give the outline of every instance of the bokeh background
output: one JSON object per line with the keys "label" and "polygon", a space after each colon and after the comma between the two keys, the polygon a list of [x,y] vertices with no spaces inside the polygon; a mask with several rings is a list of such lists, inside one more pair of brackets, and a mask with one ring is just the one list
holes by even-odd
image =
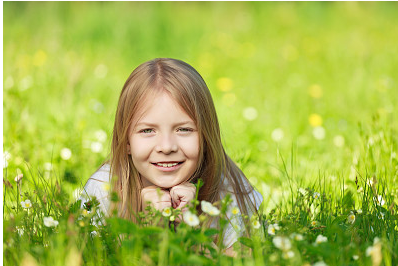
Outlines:
{"label": "bokeh background", "polygon": [[[11,181],[17,173],[39,174],[47,178],[59,178],[71,193],[81,187],[108,155],[115,111],[120,91],[129,74],[141,63],[157,57],[172,57],[188,62],[203,76],[214,98],[227,151],[268,200],[270,207],[279,200],[293,176],[297,186],[317,183],[319,179],[327,180],[326,184],[339,185],[343,179],[352,180],[353,168],[364,148],[386,138],[396,138],[397,124],[396,118],[398,98],[397,84],[398,56],[398,3],[374,2],[98,2],[3,2],[3,9],[3,108],[4,172]],[[397,146],[389,152],[396,154]]]}

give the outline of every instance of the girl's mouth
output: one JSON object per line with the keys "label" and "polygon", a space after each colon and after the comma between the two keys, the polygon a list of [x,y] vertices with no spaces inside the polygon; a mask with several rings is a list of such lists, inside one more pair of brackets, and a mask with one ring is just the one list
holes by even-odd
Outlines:
{"label": "girl's mouth", "polygon": [[184,162],[159,162],[157,163],[152,163],[156,168],[162,171],[173,171],[179,168]]}

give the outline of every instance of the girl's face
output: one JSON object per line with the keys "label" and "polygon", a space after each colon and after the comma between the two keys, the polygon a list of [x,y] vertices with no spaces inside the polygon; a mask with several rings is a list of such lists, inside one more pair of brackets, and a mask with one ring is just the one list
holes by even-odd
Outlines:
{"label": "girl's face", "polygon": [[192,176],[198,166],[199,150],[199,134],[195,123],[179,105],[176,101],[172,99],[168,93],[162,92],[153,99],[144,101],[142,111],[138,116],[133,118],[132,125],[129,130],[129,141],[128,150],[131,155],[133,163],[140,174],[144,187],[154,185],[163,188],[170,188],[186,181]]}

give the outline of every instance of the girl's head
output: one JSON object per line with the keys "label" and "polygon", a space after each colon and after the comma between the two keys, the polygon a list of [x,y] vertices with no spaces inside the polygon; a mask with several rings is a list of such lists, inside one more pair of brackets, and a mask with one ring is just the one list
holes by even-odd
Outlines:
{"label": "girl's head", "polygon": [[201,76],[193,67],[179,60],[163,58],[159,58],[143,63],[134,70],[125,83],[120,96],[116,114],[112,143],[111,160],[112,171],[118,178],[114,186],[115,190],[121,198],[120,215],[131,217],[131,211],[140,211],[140,192],[143,186],[153,184],[161,187],[168,188],[188,180],[193,182],[201,176],[205,184],[202,188],[200,194],[203,199],[213,201],[218,194],[221,172],[225,164],[225,154],[221,144],[220,131],[215,109],[209,90]]}

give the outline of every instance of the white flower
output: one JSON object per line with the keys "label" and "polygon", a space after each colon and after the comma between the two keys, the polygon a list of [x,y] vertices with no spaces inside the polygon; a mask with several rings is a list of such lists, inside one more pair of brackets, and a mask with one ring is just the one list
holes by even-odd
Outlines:
{"label": "white flower", "polygon": [[47,227],[56,227],[59,223],[59,222],[55,220],[50,216],[51,217],[45,217],[43,218],[44,224]]}
{"label": "white flower", "polygon": [[377,199],[375,196],[374,199],[378,205],[382,206],[386,203],[385,202],[382,196],[381,195],[377,196]]}
{"label": "white flower", "polygon": [[352,259],[353,257],[353,260],[358,260],[359,258],[359,256],[357,255],[353,255]]}
{"label": "white flower", "polygon": [[296,241],[302,241],[304,239],[303,235],[296,233],[292,233],[290,236],[290,238]]}
{"label": "white flower", "polygon": [[32,206],[31,201],[29,199],[25,199],[27,200],[21,202],[22,207],[25,208],[31,208]]}
{"label": "white flower", "polygon": [[235,207],[232,208],[231,213],[234,215],[236,215],[240,213],[240,212],[239,208],[235,206]]}
{"label": "white flower", "polygon": [[110,184],[108,182],[104,182],[102,185],[102,188],[103,190],[108,192],[111,188]]}
{"label": "white flower", "polygon": [[347,218],[347,222],[353,224],[354,223],[356,218],[354,214],[354,213],[351,212],[348,216]]}
{"label": "white flower", "polygon": [[201,203],[201,207],[202,211],[212,216],[216,216],[219,215],[220,211],[209,202],[202,200]]}
{"label": "white flower", "polygon": [[374,243],[373,244],[375,245],[381,242],[381,241],[379,237],[375,237],[374,239]]}
{"label": "white flower", "polygon": [[101,129],[99,130],[98,130],[94,133],[95,137],[99,142],[103,142],[106,141],[107,137],[107,135],[105,131]]}
{"label": "white flower", "polygon": [[362,209],[358,209],[357,212],[358,214],[362,214]]}
{"label": "white flower", "polygon": [[307,191],[303,188],[299,188],[298,190],[302,196],[305,196],[307,193]]}
{"label": "white flower", "polygon": [[327,264],[325,262],[321,261],[314,263],[313,266],[327,266]]}
{"label": "white flower", "polygon": [[336,147],[343,147],[345,143],[345,140],[343,136],[339,135],[338,135],[334,137],[333,142]]}
{"label": "white flower", "polygon": [[68,148],[63,148],[60,153],[62,159],[65,160],[69,160],[71,158],[72,154],[71,150]]}
{"label": "white flower", "polygon": [[103,149],[103,147],[102,143],[98,142],[94,141],[96,142],[92,142],[90,146],[90,147],[92,151],[92,152],[97,153],[101,153]]}
{"label": "white flower", "polygon": [[283,252],[283,258],[286,259],[293,258],[294,256],[294,252],[292,250],[288,250],[288,251]]}
{"label": "white flower", "polygon": [[275,235],[277,229],[278,231],[280,228],[278,224],[270,224],[268,227],[268,234],[273,235]]}
{"label": "white flower", "polygon": [[320,140],[324,139],[326,134],[325,130],[322,126],[318,126],[313,129],[313,134],[314,138]]}
{"label": "white flower", "polygon": [[24,233],[24,229],[22,228],[16,227],[17,231],[19,236],[22,236]]}
{"label": "white flower", "polygon": [[374,251],[374,247],[372,246],[371,246],[367,248],[366,251],[366,256],[368,256],[372,255],[373,251]]}
{"label": "white flower", "polygon": [[315,227],[318,223],[317,221],[312,221],[311,224],[311,226]]}
{"label": "white flower", "polygon": [[280,142],[284,137],[284,132],[281,128],[277,128],[272,131],[271,136],[272,140],[276,142]]}
{"label": "white flower", "polygon": [[254,219],[252,222],[252,224],[253,228],[258,229],[260,228],[260,223],[258,219]]}
{"label": "white flower", "polygon": [[17,184],[22,180],[23,176],[23,174],[18,174],[14,179],[14,180]]}
{"label": "white flower", "polygon": [[44,169],[47,171],[51,171],[52,169],[53,168],[51,163],[50,162],[46,162],[45,164],[44,162]]}
{"label": "white flower", "polygon": [[11,154],[7,151],[4,151],[3,154],[3,169],[8,167],[8,162],[11,158]]}
{"label": "white flower", "polygon": [[91,234],[90,235],[93,237],[97,236],[98,235],[97,231],[93,231],[89,233]]}
{"label": "white flower", "polygon": [[313,198],[317,200],[318,199],[320,198],[320,193],[316,192],[314,192],[313,197]]}
{"label": "white flower", "polygon": [[175,216],[174,215],[169,217],[171,218],[169,220],[173,222],[174,220],[175,222]]}
{"label": "white flower", "polygon": [[252,121],[256,119],[258,115],[258,114],[257,110],[253,107],[248,107],[243,110],[243,117],[247,120]]}
{"label": "white flower", "polygon": [[162,214],[164,217],[169,217],[170,216],[172,212],[170,207],[166,207],[168,208],[164,208]]}
{"label": "white flower", "polygon": [[318,235],[316,239],[314,244],[317,245],[324,242],[327,242],[327,237],[322,235]]}
{"label": "white flower", "polygon": [[194,214],[189,211],[185,211],[183,214],[183,220],[189,225],[193,227],[194,226],[200,225],[199,224],[199,218]]}
{"label": "white flower", "polygon": [[274,246],[281,250],[286,251],[291,249],[291,244],[290,240],[286,237],[277,236],[275,237],[274,237],[272,241],[273,241]]}

